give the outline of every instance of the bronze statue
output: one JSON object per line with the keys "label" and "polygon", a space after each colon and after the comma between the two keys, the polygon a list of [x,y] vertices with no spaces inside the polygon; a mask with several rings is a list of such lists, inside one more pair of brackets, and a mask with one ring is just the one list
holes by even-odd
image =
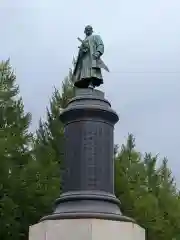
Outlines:
{"label": "bronze statue", "polygon": [[74,66],[73,74],[74,86],[78,87],[79,88],[86,88],[91,87],[93,88],[99,86],[103,83],[103,79],[101,71],[102,67],[104,70],[109,71],[107,67],[104,63],[101,58],[104,52],[104,45],[100,36],[98,35],[93,35],[93,29],[90,25],[86,26],[84,32],[86,36],[84,40],[78,39],[81,43],[81,46],[79,47],[79,51],[77,59]]}

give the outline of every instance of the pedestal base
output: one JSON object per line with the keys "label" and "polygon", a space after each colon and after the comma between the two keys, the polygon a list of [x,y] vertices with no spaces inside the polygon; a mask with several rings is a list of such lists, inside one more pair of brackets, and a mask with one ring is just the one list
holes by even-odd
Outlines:
{"label": "pedestal base", "polygon": [[128,217],[122,215],[119,207],[120,201],[112,194],[106,192],[98,191],[81,191],[79,192],[75,191],[73,192],[67,192],[61,195],[59,199],[56,200],[55,205],[55,209],[53,213],[49,215],[43,217],[40,221],[67,219],[90,219],[88,218],[94,219],[113,220],[125,222],[127,221],[134,222],[134,220]]}
{"label": "pedestal base", "polygon": [[29,240],[101,240],[99,239],[107,240],[111,239],[112,240],[117,240],[121,239],[126,240],[145,240],[145,231],[139,226],[131,222],[123,222],[107,220],[91,219],[68,219],[64,220],[48,220],[37,224],[30,227]]}

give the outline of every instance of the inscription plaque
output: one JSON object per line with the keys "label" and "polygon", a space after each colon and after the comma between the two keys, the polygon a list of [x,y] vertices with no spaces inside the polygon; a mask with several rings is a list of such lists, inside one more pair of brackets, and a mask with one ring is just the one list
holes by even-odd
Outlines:
{"label": "inscription plaque", "polygon": [[65,127],[65,150],[66,162],[65,166],[69,171],[64,171],[64,186],[63,191],[84,190],[98,190],[107,191],[113,193],[114,189],[113,188],[114,183],[113,182],[114,179],[113,174],[114,163],[113,156],[113,126],[101,121],[84,120],[81,122],[73,122],[69,124]]}

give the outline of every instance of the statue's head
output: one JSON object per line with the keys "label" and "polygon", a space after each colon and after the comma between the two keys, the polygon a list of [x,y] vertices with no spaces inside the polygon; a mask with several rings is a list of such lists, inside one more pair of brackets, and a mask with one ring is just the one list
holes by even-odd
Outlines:
{"label": "statue's head", "polygon": [[93,32],[93,30],[92,26],[88,25],[85,27],[84,34],[85,32],[86,36],[90,36]]}

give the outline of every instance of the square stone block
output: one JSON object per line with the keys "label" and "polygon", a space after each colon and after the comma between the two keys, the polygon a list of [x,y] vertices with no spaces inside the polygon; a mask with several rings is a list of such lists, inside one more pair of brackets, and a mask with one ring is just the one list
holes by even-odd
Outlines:
{"label": "square stone block", "polygon": [[107,220],[91,219],[68,219],[64,220],[48,220],[37,224],[30,227],[29,234],[29,240],[102,240],[100,239],[107,240],[120,240],[118,239],[127,240],[145,240],[145,230],[139,226],[133,223],[127,222],[123,222]]}

